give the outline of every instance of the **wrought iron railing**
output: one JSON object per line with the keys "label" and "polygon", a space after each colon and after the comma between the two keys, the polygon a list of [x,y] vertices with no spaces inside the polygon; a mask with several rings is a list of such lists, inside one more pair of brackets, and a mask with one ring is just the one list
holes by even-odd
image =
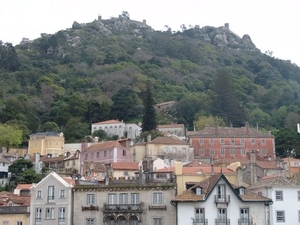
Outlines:
{"label": "wrought iron railing", "polygon": [[217,195],[213,196],[215,197],[215,203],[229,203],[230,201],[230,195]]}
{"label": "wrought iron railing", "polygon": [[230,219],[215,219],[215,225],[230,225]]}

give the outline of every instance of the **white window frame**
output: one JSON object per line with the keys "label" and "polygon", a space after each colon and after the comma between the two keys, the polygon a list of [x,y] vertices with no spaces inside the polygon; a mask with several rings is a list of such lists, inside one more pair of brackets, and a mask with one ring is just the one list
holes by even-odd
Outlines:
{"label": "white window frame", "polygon": [[162,205],[163,203],[163,196],[162,192],[154,192],[153,195],[153,205]]}
{"label": "white window frame", "polygon": [[87,194],[86,205],[91,206],[91,205],[95,205],[95,194]]}
{"label": "white window frame", "polygon": [[9,225],[9,221],[3,221],[3,223],[1,224],[5,225]]}
{"label": "white window frame", "polygon": [[200,150],[199,148],[199,153],[200,155],[204,155],[204,149],[202,147]]}
{"label": "white window frame", "polygon": [[177,147],[172,147],[172,152],[175,153],[177,152]]}
{"label": "white window frame", "polygon": [[276,222],[285,222],[285,211],[283,210],[277,210],[276,213]]}
{"label": "white window frame", "polygon": [[109,194],[108,195],[108,204],[111,204],[109,205],[113,204],[117,204],[117,195],[113,193]]}
{"label": "white window frame", "polygon": [[202,194],[202,190],[201,187],[197,187],[196,190],[196,195],[201,195]]}
{"label": "white window frame", "polygon": [[262,138],[261,141],[262,144],[265,144],[266,143],[266,139],[264,138]]}
{"label": "white window frame", "polygon": [[283,191],[279,190],[276,190],[275,193],[275,200],[278,201],[283,201]]}
{"label": "white window frame", "polygon": [[231,150],[230,148],[230,153],[231,155],[235,155],[236,151],[233,147]]}
{"label": "white window frame", "polygon": [[210,155],[215,155],[215,149],[210,149]]}
{"label": "white window frame", "polygon": [[59,207],[58,212],[58,222],[65,222],[66,218],[66,208],[64,207]]}
{"label": "white window frame", "polygon": [[182,147],[182,153],[185,154],[186,154],[186,148],[184,147]]}
{"label": "white window frame", "polygon": [[42,220],[42,208],[35,208],[35,222],[41,222]]}
{"label": "white window frame", "polygon": [[139,197],[140,199],[139,193],[132,193],[131,196],[131,204],[139,204],[139,200],[140,202]]}
{"label": "white window frame", "polygon": [[221,139],[220,140],[220,144],[225,144],[225,140],[223,138]]}
{"label": "white window frame", "polygon": [[300,191],[297,191],[298,202],[299,200],[300,202]]}
{"label": "white window frame", "polygon": [[200,138],[202,139],[199,139],[199,143],[202,144],[204,143],[204,139]]}
{"label": "white window frame", "polygon": [[47,197],[47,202],[49,203],[54,202],[55,198],[55,186],[48,186]]}
{"label": "white window frame", "polygon": [[204,223],[205,219],[205,209],[203,208],[196,208],[195,211],[195,224],[206,224]]}
{"label": "white window frame", "polygon": [[243,144],[245,143],[245,139],[243,137],[241,140],[240,138],[240,143]]}
{"label": "white window frame", "polygon": [[24,223],[22,221],[18,221],[17,220],[16,225],[22,225]]}
{"label": "white window frame", "polygon": [[128,204],[128,193],[120,193],[119,196],[119,204]]}
{"label": "white window frame", "polygon": [[214,144],[214,139],[212,138],[208,141],[210,141],[210,144]]}
{"label": "white window frame", "polygon": [[221,148],[220,154],[223,155],[225,155],[225,149],[223,148]]}
{"label": "white window frame", "polygon": [[46,208],[45,213],[45,218],[48,219],[54,219],[55,217],[55,208],[53,207],[49,208]]}
{"label": "white window frame", "polygon": [[38,199],[42,199],[43,194],[43,190],[39,189],[38,191],[37,189],[36,195],[37,200]]}
{"label": "white window frame", "polygon": [[66,198],[66,191],[67,190],[64,189],[60,190],[60,198]]}
{"label": "white window frame", "polygon": [[95,219],[93,218],[86,218],[86,225],[95,225]]}
{"label": "white window frame", "polygon": [[163,225],[163,218],[161,217],[157,217],[153,218],[153,225]]}

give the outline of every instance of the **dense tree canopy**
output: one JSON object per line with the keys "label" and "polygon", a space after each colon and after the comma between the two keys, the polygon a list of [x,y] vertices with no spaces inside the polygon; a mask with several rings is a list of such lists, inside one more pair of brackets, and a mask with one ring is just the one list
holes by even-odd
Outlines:
{"label": "dense tree canopy", "polygon": [[0,124],[0,147],[3,146],[6,148],[7,152],[8,152],[11,147],[20,145],[22,142],[22,130],[15,126],[11,126],[6,124]]}
{"label": "dense tree canopy", "polygon": [[300,135],[295,129],[287,128],[281,128],[283,129],[275,130],[273,133],[275,137],[276,156],[277,155],[283,157],[291,156],[292,157],[297,156],[295,157],[300,157]]}

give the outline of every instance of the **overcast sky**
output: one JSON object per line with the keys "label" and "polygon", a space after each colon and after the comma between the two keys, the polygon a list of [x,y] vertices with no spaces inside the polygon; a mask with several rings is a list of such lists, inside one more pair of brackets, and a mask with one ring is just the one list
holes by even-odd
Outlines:
{"label": "overcast sky", "polygon": [[300,66],[300,40],[299,36],[300,10],[300,0],[254,0],[250,1],[242,0],[186,0],[182,1],[166,0],[91,0],[82,1],[78,0],[1,0],[0,5],[1,9],[0,14],[0,39],[4,42],[10,42],[16,45],[25,37],[32,40],[40,37],[40,33],[49,33],[51,34],[63,29],[70,28],[75,20],[80,23],[93,22],[100,14],[104,20],[112,17],[116,17],[124,11],[129,13],[131,19],[141,21],[145,18],[149,26],[156,30],[164,30],[164,26],[167,25],[174,30],[180,30],[180,24],[206,26],[208,25],[218,27],[223,25],[229,22],[231,30],[241,37],[245,34],[249,34],[256,47],[263,52],[267,50],[273,51],[274,57],[282,59],[288,59]]}

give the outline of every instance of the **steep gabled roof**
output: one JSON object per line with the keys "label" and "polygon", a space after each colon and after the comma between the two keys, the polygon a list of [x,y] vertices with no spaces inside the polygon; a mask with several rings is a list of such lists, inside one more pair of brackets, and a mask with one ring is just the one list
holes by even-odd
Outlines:
{"label": "steep gabled roof", "polygon": [[37,188],[45,182],[50,179],[55,179],[59,182],[66,187],[72,187],[73,185],[71,184],[63,178],[53,171],[50,173],[45,177],[38,183],[33,185],[30,189]]}
{"label": "steep gabled roof", "polygon": [[248,187],[249,189],[253,189],[263,187],[267,188],[272,187],[296,187],[300,188],[300,185],[297,185],[286,178],[285,177],[273,175],[274,176],[268,176],[264,177],[258,181],[254,184]]}
{"label": "steep gabled roof", "polygon": [[188,143],[181,140],[177,138],[168,136],[161,136],[163,137],[158,137],[151,141],[150,144],[164,144],[181,145],[188,145]]}
{"label": "steep gabled roof", "polygon": [[[222,179],[226,182],[228,186],[233,192],[240,201],[251,202],[271,202],[272,200],[263,196],[257,194],[246,189],[245,190],[245,194],[243,195],[239,195],[236,189],[238,188],[238,187],[229,183],[229,182],[224,175],[220,173],[212,176],[209,178],[196,184],[181,194],[175,197],[172,201],[177,202],[193,202],[204,201],[208,198],[219,181],[221,179]],[[202,188],[202,194],[197,196],[194,190],[194,189],[198,187]]]}

